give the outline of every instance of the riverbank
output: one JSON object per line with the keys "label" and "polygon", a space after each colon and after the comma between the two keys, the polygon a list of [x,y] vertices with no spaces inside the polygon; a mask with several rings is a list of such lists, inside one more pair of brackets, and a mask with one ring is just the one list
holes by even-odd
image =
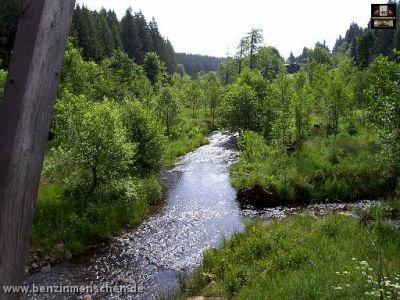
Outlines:
{"label": "riverbank", "polygon": [[[156,211],[162,203],[164,187],[158,175],[146,175],[130,179],[129,201],[96,201],[94,196],[86,206],[80,205],[76,195],[69,195],[64,184],[48,177],[44,176],[40,187],[35,212],[30,249],[26,269],[26,275],[38,271],[46,272],[53,266],[64,260],[68,260],[75,256],[80,255],[92,248],[107,242],[114,236],[122,234],[125,230],[131,230],[138,226],[142,221]],[[207,130],[201,128],[194,133],[190,133],[177,139],[167,141],[164,151],[163,167],[167,167],[173,165],[179,157],[203,145],[208,143]],[[118,199],[121,195],[113,195]],[[95,197],[102,197],[100,193]]]}
{"label": "riverbank", "polygon": [[370,208],[365,212],[360,213],[358,219],[341,214],[332,214],[318,219],[309,215],[291,216],[282,221],[272,221],[267,224],[254,222],[247,224],[245,233],[238,233],[224,241],[221,249],[211,249],[205,252],[203,263],[193,274],[189,282],[182,281],[182,294],[176,298],[183,299],[189,296],[219,297],[233,299],[365,299],[373,298],[396,299],[400,293],[400,251],[400,232],[388,223],[388,217],[399,216],[400,201]]}
{"label": "riverbank", "polygon": [[[392,195],[396,188],[396,177],[381,156],[381,146],[379,138],[372,131],[365,128],[357,128],[357,134],[350,134],[344,130],[335,137],[328,137],[322,134],[314,134],[299,147],[288,151],[283,151],[267,143],[262,136],[253,132],[244,132],[239,140],[240,160],[231,167],[231,182],[239,194],[239,200],[244,204],[250,204],[262,207],[271,207],[279,205],[304,204],[323,202],[351,202],[364,199],[381,199]],[[253,190],[245,190],[254,186],[259,187]]]}

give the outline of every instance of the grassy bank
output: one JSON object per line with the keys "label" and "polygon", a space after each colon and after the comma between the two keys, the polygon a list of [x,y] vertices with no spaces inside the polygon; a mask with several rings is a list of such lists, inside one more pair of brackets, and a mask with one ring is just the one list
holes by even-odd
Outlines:
{"label": "grassy bank", "polygon": [[382,197],[395,190],[395,181],[380,154],[381,145],[374,132],[362,127],[357,134],[350,134],[344,130],[335,137],[317,134],[309,138],[298,150],[288,153],[266,143],[262,136],[252,132],[245,132],[239,140],[239,145],[241,152],[240,160],[231,167],[231,183],[238,190],[258,184],[266,188],[279,198],[305,202],[331,200],[343,200],[350,201],[358,199],[373,199]]}
{"label": "grassy bank", "polygon": [[177,158],[184,155],[189,152],[199,147],[208,143],[208,138],[206,137],[209,132],[208,127],[204,124],[199,123],[199,124],[195,126],[190,121],[177,135],[175,138],[168,140],[165,150],[164,157],[164,165],[169,166],[175,163]]}
{"label": "grassy bank", "polygon": [[375,298],[388,299],[397,299],[400,295],[400,254],[400,232],[380,221],[374,221],[366,225],[361,225],[359,221],[349,217],[335,214],[318,220],[310,216],[297,216],[267,224],[254,223],[248,224],[244,233],[237,233],[230,239],[224,241],[221,250],[212,249],[205,252],[203,264],[194,273],[190,280],[183,287],[183,293],[180,298],[199,295],[239,299],[371,299]]}
{"label": "grassy bank", "polygon": [[89,198],[75,194],[63,185],[54,183],[41,186],[35,212],[32,239],[32,248],[41,248],[47,253],[52,254],[54,245],[61,242],[74,254],[79,254],[91,246],[107,240],[113,235],[120,233],[128,226],[136,226],[142,221],[152,206],[158,202],[162,195],[162,185],[157,176],[143,178],[133,178],[120,183],[116,182],[95,193]]}

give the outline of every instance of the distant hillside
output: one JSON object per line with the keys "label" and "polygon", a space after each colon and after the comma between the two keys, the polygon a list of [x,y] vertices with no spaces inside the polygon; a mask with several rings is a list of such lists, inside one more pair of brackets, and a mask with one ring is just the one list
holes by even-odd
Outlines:
{"label": "distant hillside", "polygon": [[216,70],[220,64],[225,58],[220,58],[208,56],[188,54],[184,53],[176,53],[175,55],[176,59],[176,63],[183,66],[185,72],[190,75],[197,72],[202,72],[207,73]]}

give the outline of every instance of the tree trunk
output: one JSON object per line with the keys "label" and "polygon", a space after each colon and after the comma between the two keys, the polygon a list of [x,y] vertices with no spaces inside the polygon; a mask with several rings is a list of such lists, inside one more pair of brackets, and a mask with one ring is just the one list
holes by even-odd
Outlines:
{"label": "tree trunk", "polygon": [[19,25],[10,66],[3,100],[0,104],[0,233],[0,300],[18,299],[21,294],[6,294],[2,286],[19,285],[24,277],[26,259],[28,252],[32,226],[33,213],[38,190],[50,124],[51,116],[67,39],[74,9],[75,1],[55,0],[25,0]]}

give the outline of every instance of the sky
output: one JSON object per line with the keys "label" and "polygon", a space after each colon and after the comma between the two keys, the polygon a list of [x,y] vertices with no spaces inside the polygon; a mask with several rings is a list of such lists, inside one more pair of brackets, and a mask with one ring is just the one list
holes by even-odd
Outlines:
{"label": "sky", "polygon": [[284,57],[288,57],[291,51],[297,56],[302,52],[303,47],[313,47],[317,41],[326,40],[327,45],[332,48],[338,35],[344,35],[351,22],[355,22],[364,27],[368,24],[370,16],[370,3],[380,3],[375,0],[335,0],[331,1],[315,0],[287,0],[283,1],[271,0],[151,0],[76,0],[78,4],[84,5],[93,10],[97,10],[103,7],[114,10],[120,19],[128,7],[132,7],[133,11],[141,11],[149,21],[154,16],[158,23],[161,33],[171,41],[176,52],[182,52],[223,57],[227,55],[234,55],[239,40],[252,28],[260,28],[264,31],[264,45],[276,47]]}

